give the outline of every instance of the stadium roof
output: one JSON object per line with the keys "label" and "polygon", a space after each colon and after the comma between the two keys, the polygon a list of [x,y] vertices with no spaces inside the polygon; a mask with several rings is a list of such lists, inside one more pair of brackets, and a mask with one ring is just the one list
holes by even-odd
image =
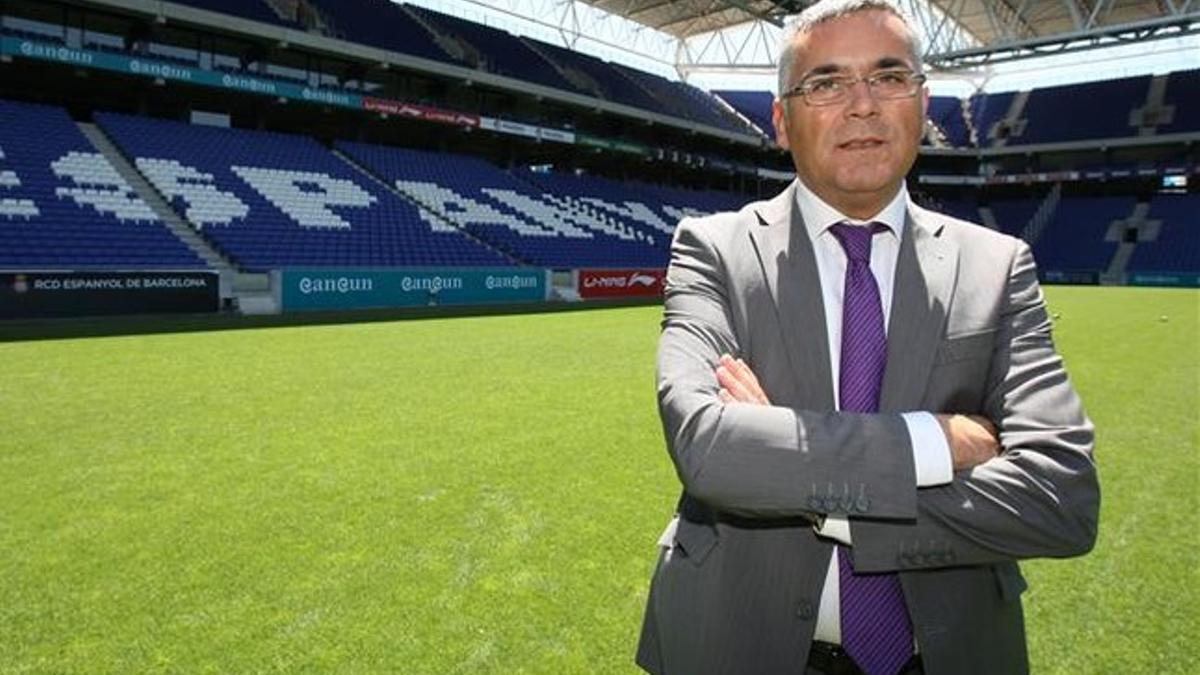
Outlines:
{"label": "stadium roof", "polygon": [[[1200,32],[1200,0],[910,0],[903,2],[922,23],[929,41],[928,52],[934,65],[956,67],[1103,46],[1121,42],[1179,36]],[[588,4],[681,39],[757,21],[781,25],[784,18],[814,3],[810,0],[582,0]]]}
{"label": "stadium roof", "polygon": [[588,4],[678,38],[685,38],[758,20],[765,20],[780,26],[787,15],[798,13],[813,2],[806,0],[787,0],[780,2],[763,0],[582,0]]}

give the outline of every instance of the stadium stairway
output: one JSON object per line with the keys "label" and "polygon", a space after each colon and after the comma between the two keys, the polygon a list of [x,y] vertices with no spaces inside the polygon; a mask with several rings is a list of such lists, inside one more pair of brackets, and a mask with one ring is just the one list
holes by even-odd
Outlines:
{"label": "stadium stairway", "polygon": [[1006,145],[1011,138],[1021,136],[1024,131],[1026,121],[1022,119],[1026,103],[1031,95],[1032,90],[1024,90],[1014,94],[1006,113],[988,132],[991,147],[1001,147]]}
{"label": "stadium stairway", "polygon": [[1157,134],[1157,125],[1168,123],[1173,116],[1174,106],[1165,106],[1165,98],[1168,79],[1168,74],[1157,74],[1151,78],[1148,88],[1145,105],[1130,112],[1130,125],[1137,128],[1137,136],[1151,136]]}
{"label": "stadium stairway", "polygon": [[162,196],[130,162],[101,129],[93,123],[79,122],[77,126],[93,147],[105,157],[118,173],[161,220],[169,230],[210,267],[220,273],[220,294],[223,299],[234,294],[236,271],[233,265],[201,237],[170,207]]}
{"label": "stadium stairway", "polygon": [[510,261],[514,265],[525,265],[525,261],[521,260],[477,237],[472,233],[463,228],[430,205],[425,203],[414,195],[401,191],[384,179],[337,147],[331,149],[332,154],[372,182],[403,200],[407,201],[413,204],[420,210],[424,211],[455,229],[461,234],[479,245],[491,250]]}
{"label": "stadium stairway", "polygon": [[[1139,241],[1155,241],[1159,233],[1161,222],[1147,220],[1150,209],[1150,202],[1138,202],[1128,218],[1112,221],[1106,233],[1104,240],[1117,243],[1117,248],[1107,268],[1100,276],[1101,284],[1122,285],[1131,259]],[[1131,229],[1137,230],[1136,241],[1127,241],[1124,234]]]}
{"label": "stadium stairway", "polygon": [[1056,210],[1061,200],[1063,187],[1061,182],[1057,182],[1052,187],[1034,214],[1021,232],[1021,238],[1031,246],[1035,245],[1038,240],[1049,225],[1053,222]]}
{"label": "stadium stairway", "polygon": [[998,231],[1001,229],[993,211],[990,206],[981,206],[977,209],[979,216],[979,222],[986,227],[993,230]]}
{"label": "stadium stairway", "polygon": [[428,18],[404,4],[399,4],[399,9],[416,22],[420,27],[426,31],[435,44],[454,60],[476,67],[478,67],[482,57],[477,50],[472,47],[470,49],[459,39],[439,29],[430,22]]}
{"label": "stadium stairway", "polygon": [[979,131],[976,127],[972,113],[972,98],[961,99],[960,110],[964,126],[967,131],[968,147],[979,147]]}
{"label": "stadium stairway", "polygon": [[603,91],[599,84],[589,75],[575,68],[569,66],[552,57],[546,50],[540,47],[538,41],[522,37],[517,38],[545,61],[565,80],[578,90],[596,98],[604,99]]}

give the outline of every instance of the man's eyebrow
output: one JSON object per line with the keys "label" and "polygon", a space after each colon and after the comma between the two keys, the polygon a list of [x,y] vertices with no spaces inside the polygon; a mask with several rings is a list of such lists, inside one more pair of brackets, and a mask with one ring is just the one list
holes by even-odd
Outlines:
{"label": "man's eyebrow", "polygon": [[846,72],[846,68],[833,64],[824,64],[814,68],[805,73],[800,79],[802,81],[814,76],[819,76]]}
{"label": "man's eyebrow", "polygon": [[[832,63],[828,63],[813,68],[804,74],[800,79],[801,82],[815,76],[820,76],[847,73],[850,69],[845,66],[839,65]],[[912,67],[907,60],[898,57],[890,56],[886,56],[877,60],[873,65],[872,70],[878,70],[902,68],[911,70]]]}
{"label": "man's eyebrow", "polygon": [[903,68],[912,69],[911,65],[906,60],[895,57],[883,57],[875,62],[874,67],[875,70]]}

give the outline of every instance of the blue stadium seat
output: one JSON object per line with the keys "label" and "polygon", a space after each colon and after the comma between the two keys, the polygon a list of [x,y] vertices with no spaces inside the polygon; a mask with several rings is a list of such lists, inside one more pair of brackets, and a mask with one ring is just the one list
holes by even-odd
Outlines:
{"label": "blue stadium seat", "polygon": [[1042,202],[1041,198],[1031,198],[1027,199],[1009,199],[993,201],[990,206],[999,227],[1000,231],[1016,236],[1020,236]]}
{"label": "blue stadium seat", "polygon": [[741,134],[754,134],[754,131],[735,115],[725,108],[714,96],[686,83],[674,81],[649,73],[618,64],[610,64],[614,69],[651,95],[661,106],[674,116]]}
{"label": "blue stadium seat", "polygon": [[968,102],[972,122],[978,134],[978,142],[981,147],[987,147],[993,145],[993,129],[1007,114],[1012,101],[1016,97],[1016,92],[1003,92],[1001,93],[983,93],[972,96]]}
{"label": "blue stadium seat", "polygon": [[1164,97],[1164,103],[1174,106],[1174,114],[1172,122],[1159,128],[1157,133],[1176,133],[1200,131],[1200,75],[1200,69],[1171,73],[1167,79],[1167,85]]}
{"label": "blue stadium seat", "polygon": [[976,201],[972,199],[952,200],[942,200],[937,204],[932,206],[937,210],[952,216],[969,222],[978,224],[981,223],[981,218]]}
{"label": "blue stadium seat", "polygon": [[427,30],[411,17],[402,6],[386,0],[309,0],[320,12],[337,37],[350,41],[437,61],[456,63],[442,48],[438,46]]}
{"label": "blue stadium seat", "polygon": [[577,267],[665,267],[668,258],[671,233],[682,214],[706,212],[702,198],[694,195],[693,206],[685,199],[665,199],[654,196],[654,188],[617,191],[553,174],[509,173],[480,159],[458,155],[339,142],[340,149],[432,211],[515,258],[534,265],[556,268]]}
{"label": "blue stadium seat", "polygon": [[774,137],[774,132],[772,118],[772,103],[775,95],[768,91],[746,91],[718,90],[713,92],[731,106],[768,136]]}
{"label": "blue stadium seat", "polygon": [[1053,270],[1063,272],[1098,272],[1107,269],[1119,243],[1105,239],[1112,222],[1130,217],[1136,202],[1135,197],[1111,196],[1097,197],[1065,197],[1061,199],[1051,222],[1033,246],[1033,251],[1041,271]]}
{"label": "blue stadium seat", "polygon": [[1160,221],[1160,229],[1156,241],[1138,243],[1129,262],[1128,271],[1159,273],[1187,273],[1200,274],[1200,195],[1158,195],[1153,197],[1147,219]]}
{"label": "blue stadium seat", "polygon": [[481,57],[478,67],[494,73],[532,82],[559,89],[580,93],[578,89],[565,79],[543,58],[523,41],[507,32],[414,5],[409,7],[410,11],[417,13],[432,25],[439,27],[444,33],[453,35],[471,45]]}
{"label": "blue stadium seat", "polygon": [[949,96],[931,96],[929,105],[928,118],[941,130],[950,146],[955,147],[967,147],[971,146],[969,134],[962,112],[963,101],[957,97]]}
{"label": "blue stadium seat", "polygon": [[46,268],[86,269],[120,267],[198,268],[206,265],[164,225],[103,156],[93,148],[64,110],[56,107],[0,100],[0,195],[0,267],[13,269]]}
{"label": "blue stadium seat", "polygon": [[1033,89],[1021,114],[1026,123],[1022,133],[1010,140],[1009,145],[1059,142],[1136,136],[1138,128],[1130,125],[1130,112],[1145,105],[1150,80],[1149,76],[1112,80]]}
{"label": "blue stadium seat", "polygon": [[237,264],[249,269],[315,265],[359,266],[504,265],[512,262],[442,222],[428,219],[416,206],[376,184],[310,138],[276,133],[207,127],[113,114],[99,113],[96,120],[181,215]]}
{"label": "blue stadium seat", "polygon": [[592,88],[581,87],[590,95],[614,102],[671,116],[675,113],[640,87],[636,86],[609,63],[594,57],[540,41],[528,41],[549,58],[554,59],[559,67],[572,71]]}

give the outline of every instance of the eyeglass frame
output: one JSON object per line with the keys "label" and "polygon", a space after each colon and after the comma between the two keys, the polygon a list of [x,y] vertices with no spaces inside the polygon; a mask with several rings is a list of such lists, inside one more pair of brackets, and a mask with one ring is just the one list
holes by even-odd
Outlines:
{"label": "eyeglass frame", "polygon": [[[876,71],[866,76],[816,75],[807,78],[795,86],[781,93],[778,97],[782,100],[800,96],[809,107],[822,107],[845,102],[849,98],[850,90],[853,86],[861,82],[867,85],[868,92],[879,100],[899,100],[916,96],[928,78],[925,74],[905,68],[893,68]],[[912,91],[899,96],[892,96],[880,98],[872,81],[883,76],[902,74],[911,82]],[[833,100],[821,103],[814,103],[810,101],[811,85],[814,81],[824,81],[827,80],[841,80],[845,87],[841,96]]]}

